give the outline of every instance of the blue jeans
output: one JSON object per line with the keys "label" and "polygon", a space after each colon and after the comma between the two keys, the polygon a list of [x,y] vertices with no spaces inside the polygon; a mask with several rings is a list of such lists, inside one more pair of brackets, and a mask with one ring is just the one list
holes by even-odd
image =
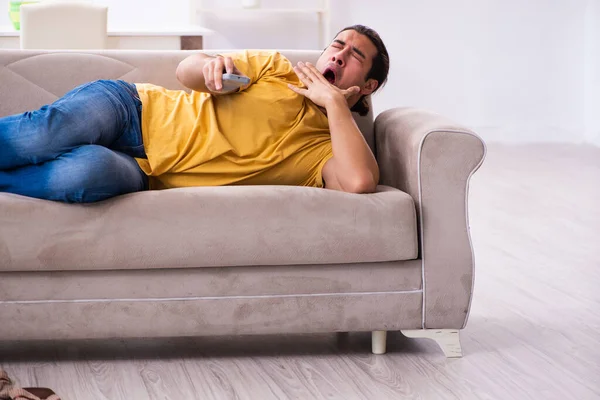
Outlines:
{"label": "blue jeans", "polygon": [[0,118],[0,192],[8,192],[43,199],[67,202],[95,202],[119,195],[148,189],[148,179],[133,157],[146,158],[141,134],[141,103],[135,86],[123,81],[99,80],[82,85],[69,92],[53,103],[35,111]]}

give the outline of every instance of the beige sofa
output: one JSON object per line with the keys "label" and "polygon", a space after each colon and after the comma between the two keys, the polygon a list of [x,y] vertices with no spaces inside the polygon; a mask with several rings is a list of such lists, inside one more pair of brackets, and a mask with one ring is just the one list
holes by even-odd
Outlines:
{"label": "beige sofa", "polygon": [[[372,114],[357,120],[380,165],[381,181],[376,194],[359,195],[314,188],[278,186],[187,188],[135,193],[90,205],[71,205],[0,193],[0,339],[8,340],[145,337],[373,331],[373,352],[385,353],[385,331],[402,331],[406,336],[434,338],[448,356],[460,356],[459,330],[465,327],[472,297],[474,265],[468,222],[468,181],[485,157],[485,144],[474,133],[435,114],[407,107],[384,111],[373,123]],[[180,89],[174,70],[188,52],[107,51],[85,52],[0,50],[0,117],[32,109],[51,102],[78,84],[101,78],[153,83]],[[315,61],[320,52],[284,51],[290,61]]]}

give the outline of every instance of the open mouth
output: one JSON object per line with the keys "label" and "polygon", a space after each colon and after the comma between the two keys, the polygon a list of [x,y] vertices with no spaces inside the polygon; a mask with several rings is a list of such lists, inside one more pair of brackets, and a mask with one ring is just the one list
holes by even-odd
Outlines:
{"label": "open mouth", "polygon": [[336,77],[335,71],[329,68],[328,69],[327,68],[323,74],[323,75],[328,82],[333,85],[334,83],[335,85]]}

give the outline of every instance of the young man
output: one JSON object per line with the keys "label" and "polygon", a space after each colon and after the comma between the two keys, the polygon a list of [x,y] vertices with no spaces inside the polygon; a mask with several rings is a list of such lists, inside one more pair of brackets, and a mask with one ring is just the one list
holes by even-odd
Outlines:
{"label": "young man", "polygon": [[[52,104],[33,112],[0,118],[0,190],[38,198],[69,202],[92,202],[139,190],[192,186],[271,184],[313,186],[359,193],[374,192],[379,176],[377,163],[352,117],[350,109],[365,113],[364,97],[372,93],[386,81],[389,65],[388,52],[376,31],[357,25],[342,30],[322,54],[316,65],[301,63],[295,66],[277,52],[251,51],[213,57],[197,53],[182,61],[176,71],[178,80],[193,92],[170,90],[150,84],[132,84],[121,81],[96,81],[76,88]],[[225,71],[250,77],[250,84],[232,93],[222,93],[222,76]]]}

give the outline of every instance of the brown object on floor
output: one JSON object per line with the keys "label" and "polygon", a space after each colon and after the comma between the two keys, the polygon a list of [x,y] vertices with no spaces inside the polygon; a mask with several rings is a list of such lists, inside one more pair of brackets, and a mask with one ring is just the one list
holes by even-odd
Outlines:
{"label": "brown object on floor", "polygon": [[15,386],[15,385],[4,370],[0,368],[0,400],[61,400],[50,388],[22,388]]}

